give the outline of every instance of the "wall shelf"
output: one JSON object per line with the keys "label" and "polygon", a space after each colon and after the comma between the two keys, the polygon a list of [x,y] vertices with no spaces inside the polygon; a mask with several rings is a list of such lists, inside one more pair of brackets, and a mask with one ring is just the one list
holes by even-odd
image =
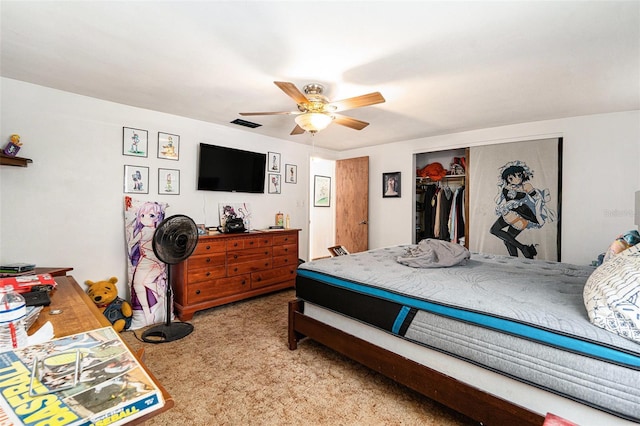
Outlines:
{"label": "wall shelf", "polygon": [[33,161],[31,159],[20,157],[11,156],[7,156],[3,154],[0,154],[0,165],[16,166],[21,167],[27,167],[28,163],[32,163]]}

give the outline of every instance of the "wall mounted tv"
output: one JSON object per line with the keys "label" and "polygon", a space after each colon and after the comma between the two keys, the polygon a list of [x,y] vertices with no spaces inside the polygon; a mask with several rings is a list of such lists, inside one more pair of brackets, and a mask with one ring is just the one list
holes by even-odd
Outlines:
{"label": "wall mounted tv", "polygon": [[231,148],[200,143],[200,148],[198,166],[198,190],[256,193],[264,193],[266,158],[266,154],[247,151]]}

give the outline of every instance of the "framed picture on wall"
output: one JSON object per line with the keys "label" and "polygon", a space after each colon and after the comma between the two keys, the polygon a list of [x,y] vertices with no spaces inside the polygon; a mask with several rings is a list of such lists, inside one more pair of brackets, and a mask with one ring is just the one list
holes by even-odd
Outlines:
{"label": "framed picture on wall", "polygon": [[401,172],[395,172],[391,173],[383,173],[383,181],[382,192],[383,198],[389,198],[394,197],[398,198],[401,197]]}
{"label": "framed picture on wall", "polygon": [[124,193],[137,193],[148,194],[149,192],[148,186],[149,182],[149,167],[130,165],[124,165]]}
{"label": "framed picture on wall", "polygon": [[172,169],[158,168],[158,194],[173,195],[180,195],[180,170]]}
{"label": "framed picture on wall", "polygon": [[158,132],[158,158],[174,160],[179,160],[179,152],[180,136],[162,132]]}
{"label": "framed picture on wall", "polygon": [[280,165],[281,157],[279,153],[272,152],[268,152],[267,161],[268,172],[273,173],[280,173],[281,169],[280,170]]}
{"label": "framed picture on wall", "polygon": [[314,207],[330,207],[331,178],[326,176],[314,175]]}
{"label": "framed picture on wall", "polygon": [[297,165],[287,164],[285,166],[285,183],[291,183],[296,184],[297,182]]}
{"label": "framed picture on wall", "polygon": [[281,192],[281,176],[282,175],[278,174],[269,173],[268,178],[268,193],[273,194],[280,194]]}
{"label": "framed picture on wall", "polygon": [[145,130],[126,127],[123,127],[123,155],[142,157],[148,157],[148,132]]}

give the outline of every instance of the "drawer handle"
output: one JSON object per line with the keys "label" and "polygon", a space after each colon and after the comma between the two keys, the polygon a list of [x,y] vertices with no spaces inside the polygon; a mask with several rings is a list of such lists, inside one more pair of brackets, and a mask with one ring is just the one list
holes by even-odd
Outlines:
{"label": "drawer handle", "polygon": [[238,245],[237,241],[235,244],[234,242],[234,247],[237,247]]}
{"label": "drawer handle", "polygon": [[237,266],[235,269],[234,267],[234,272],[237,272],[238,270]]}
{"label": "drawer handle", "polygon": [[287,240],[288,242],[288,237],[284,238],[285,243]]}
{"label": "drawer handle", "polygon": [[285,248],[284,251],[287,252],[288,252],[288,248]]}
{"label": "drawer handle", "polygon": [[207,258],[206,261],[207,263],[211,262],[211,258]]}
{"label": "drawer handle", "polygon": [[195,293],[198,295],[201,293],[201,290],[198,289],[198,291],[197,289]]}
{"label": "drawer handle", "polygon": [[206,246],[206,250],[209,250],[211,247],[212,246],[208,245]]}
{"label": "drawer handle", "polygon": [[259,283],[261,281],[261,277],[258,277],[257,280]]}
{"label": "drawer handle", "polygon": [[208,278],[211,274],[211,273],[209,270],[207,273],[206,271],[206,275]]}
{"label": "drawer handle", "polygon": [[249,244],[252,245],[254,244],[254,241],[250,241]]}
{"label": "drawer handle", "polygon": [[268,238],[267,240],[266,238],[264,241],[265,244],[268,244],[269,242]]}
{"label": "drawer handle", "polygon": [[238,257],[238,255],[234,255],[234,259],[237,259]]}
{"label": "drawer handle", "polygon": [[246,280],[242,280],[241,284],[244,285],[246,284]]}
{"label": "drawer handle", "polygon": [[288,263],[288,259],[285,259],[284,262],[287,263]]}
{"label": "drawer handle", "polygon": [[265,262],[265,266],[268,267],[269,265],[269,263],[267,262]]}

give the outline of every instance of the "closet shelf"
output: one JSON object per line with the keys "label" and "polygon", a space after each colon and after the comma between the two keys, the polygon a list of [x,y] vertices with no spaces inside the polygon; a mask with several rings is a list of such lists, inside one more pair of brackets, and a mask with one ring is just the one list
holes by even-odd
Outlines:
{"label": "closet shelf", "polygon": [[[464,174],[460,175],[447,175],[442,178],[442,180],[464,179],[467,176]],[[428,177],[424,177],[416,176],[416,181],[419,182],[439,182],[437,181],[432,180]]]}

